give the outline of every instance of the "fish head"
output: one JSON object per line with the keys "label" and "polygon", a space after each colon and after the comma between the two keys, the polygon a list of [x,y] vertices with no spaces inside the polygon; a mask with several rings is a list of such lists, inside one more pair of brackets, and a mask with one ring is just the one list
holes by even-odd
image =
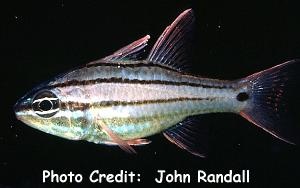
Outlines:
{"label": "fish head", "polygon": [[69,106],[63,106],[60,98],[63,97],[59,89],[53,88],[41,87],[37,87],[18,100],[14,107],[14,109],[17,119],[30,126],[41,131],[54,135],[65,138],[73,140],[77,140],[81,139],[84,134],[84,126],[86,126],[85,122],[80,121],[76,120],[75,122],[72,113],[68,110],[65,109]]}

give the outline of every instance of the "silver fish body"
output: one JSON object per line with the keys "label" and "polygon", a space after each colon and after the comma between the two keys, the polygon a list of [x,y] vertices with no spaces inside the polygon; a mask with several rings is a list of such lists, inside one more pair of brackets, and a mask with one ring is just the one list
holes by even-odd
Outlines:
{"label": "silver fish body", "polygon": [[[58,97],[66,110],[61,110],[61,116],[70,118],[70,127],[75,123],[88,122],[92,127],[88,126],[83,128],[85,133],[81,136],[91,141],[98,143],[110,139],[104,134],[100,134],[97,128],[99,126],[95,120],[98,117],[113,131],[122,139],[128,140],[146,137],[163,131],[180,122],[188,116],[206,113],[217,112],[238,112],[246,103],[236,100],[236,95],[246,88],[239,88],[238,84],[234,82],[206,79],[184,74],[158,66],[147,63],[135,63],[130,65],[103,64],[87,67],[73,71],[61,78],[48,85],[54,87],[53,91]],[[99,138],[99,135],[103,135],[105,138]]]}
{"label": "silver fish body", "polygon": [[[183,39],[190,34],[190,27],[193,22],[193,15],[191,10],[186,10],[169,26],[165,30],[158,40],[145,60],[137,60],[136,56],[143,52],[149,38],[148,35],[122,48],[111,55],[61,75],[39,86],[20,99],[15,106],[16,117],[28,125],[48,133],[65,138],[75,140],[86,140],[92,142],[119,146],[128,151],[134,151],[131,145],[142,145],[150,142],[143,138],[163,132],[166,137],[181,148],[202,157],[202,151],[197,151],[189,139],[189,135],[187,128],[182,129],[186,121],[192,124],[188,117],[207,113],[226,112],[238,113],[251,122],[267,131],[276,137],[288,142],[286,128],[273,126],[275,118],[270,111],[274,110],[275,115],[278,111],[279,102],[284,94],[284,88],[292,66],[297,65],[296,61],[287,62],[282,64],[239,80],[231,81],[204,78],[185,73],[183,66],[186,58],[184,45],[187,41]],[[197,128],[202,125],[192,125]]]}
{"label": "silver fish body", "polygon": [[[186,74],[157,65],[141,61],[124,64],[121,62],[112,64],[106,63],[100,63],[74,70],[53,81],[49,82],[45,88],[54,94],[60,101],[60,110],[51,118],[56,118],[57,125],[53,125],[53,119],[49,122],[48,129],[53,126],[53,135],[60,131],[62,137],[74,139],[85,139],[94,142],[99,143],[107,141],[111,141],[108,136],[99,129],[96,119],[99,118],[122,139],[127,140],[146,137],[163,131],[180,122],[188,116],[206,113],[219,112],[238,112],[246,103],[236,100],[237,95],[247,88],[240,88],[238,82],[201,78]],[[49,119],[45,119],[42,126],[46,125]],[[33,111],[32,120],[36,116]],[[28,112],[24,113],[28,117]],[[19,118],[22,119],[21,112]]]}

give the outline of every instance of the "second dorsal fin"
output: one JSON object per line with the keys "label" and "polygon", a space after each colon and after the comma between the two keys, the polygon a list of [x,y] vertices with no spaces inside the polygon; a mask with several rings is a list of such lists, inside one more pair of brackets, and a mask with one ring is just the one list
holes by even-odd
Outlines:
{"label": "second dorsal fin", "polygon": [[167,27],[156,42],[151,51],[147,59],[149,61],[155,64],[162,64],[169,67],[180,71],[185,70],[187,66],[188,54],[190,43],[192,33],[192,28],[194,21],[194,17],[192,9],[188,9],[179,15],[172,24]]}

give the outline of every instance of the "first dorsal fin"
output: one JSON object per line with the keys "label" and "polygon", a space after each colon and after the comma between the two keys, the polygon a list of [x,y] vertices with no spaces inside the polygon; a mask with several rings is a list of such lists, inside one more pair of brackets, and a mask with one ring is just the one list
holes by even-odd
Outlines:
{"label": "first dorsal fin", "polygon": [[197,117],[188,117],[183,121],[177,124],[176,126],[169,129],[163,133],[164,135],[168,140],[176,145],[182,149],[183,149],[197,156],[201,157],[205,157],[208,151],[208,127],[204,125],[199,124],[199,118]]}
{"label": "first dorsal fin", "polygon": [[147,59],[149,61],[155,64],[162,64],[171,68],[181,71],[186,69],[187,65],[188,55],[192,32],[192,28],[194,21],[194,17],[192,9],[188,9],[179,15],[172,24],[167,27],[161,35],[153,47]]}
{"label": "first dorsal fin", "polygon": [[150,35],[147,35],[143,37],[118,50],[111,55],[105,57],[99,60],[98,60],[88,63],[88,65],[95,64],[101,62],[109,62],[111,63],[115,61],[115,62],[119,62],[121,61],[126,63],[126,61],[131,60],[138,60],[142,55],[145,51],[145,47],[147,46],[147,43],[150,38]]}

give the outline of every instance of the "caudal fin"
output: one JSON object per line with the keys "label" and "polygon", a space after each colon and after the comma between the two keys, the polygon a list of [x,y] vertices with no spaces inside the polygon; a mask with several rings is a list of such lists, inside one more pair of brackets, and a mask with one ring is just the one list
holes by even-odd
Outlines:
{"label": "caudal fin", "polygon": [[247,105],[240,113],[243,117],[274,136],[286,142],[293,144],[299,143],[300,137],[300,128],[299,121],[296,120],[300,115],[298,110],[300,101],[299,88],[300,84],[300,60],[292,60],[254,74],[247,77],[241,81],[241,84],[246,84],[249,92],[249,99]]}

